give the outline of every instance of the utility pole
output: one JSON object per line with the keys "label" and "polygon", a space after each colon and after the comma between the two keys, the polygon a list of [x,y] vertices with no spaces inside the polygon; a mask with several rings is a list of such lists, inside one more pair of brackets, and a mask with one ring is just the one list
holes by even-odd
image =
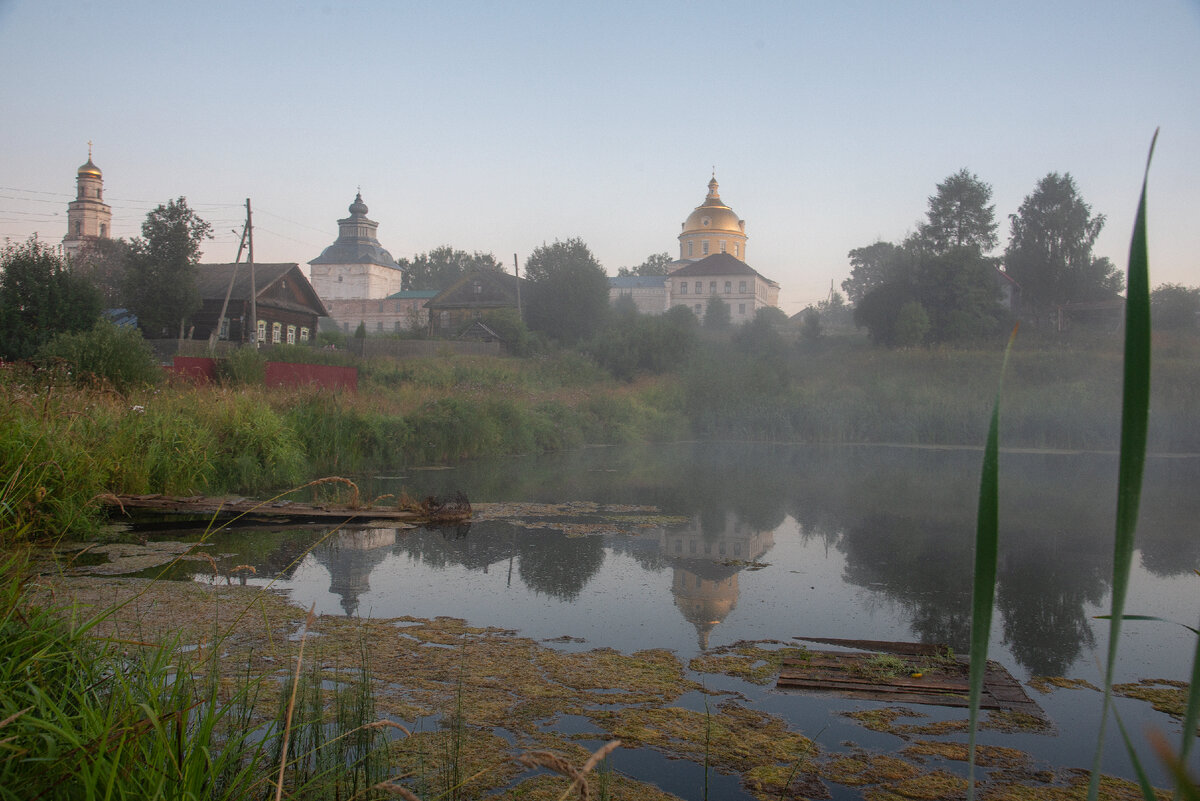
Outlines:
{"label": "utility pole", "polygon": [[251,288],[251,296],[252,340],[255,348],[259,348],[258,331],[258,323],[256,301],[256,286],[254,262],[252,217],[251,208],[251,201],[247,197],[246,202],[247,216],[246,223],[248,234],[248,262],[250,270]]}
{"label": "utility pole", "polygon": [[[230,280],[216,326],[210,333],[209,340],[209,348],[211,353],[215,348],[215,343],[219,336],[220,328],[225,320],[233,286],[236,280],[237,267],[246,244],[249,226],[248,221],[243,228],[240,242]],[[231,326],[227,326],[227,337],[231,330]],[[244,323],[242,333],[244,337]]]}

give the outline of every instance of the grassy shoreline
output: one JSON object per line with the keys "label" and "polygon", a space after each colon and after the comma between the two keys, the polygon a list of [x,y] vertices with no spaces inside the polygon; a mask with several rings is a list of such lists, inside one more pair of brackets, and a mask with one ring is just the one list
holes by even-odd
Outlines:
{"label": "grassy shoreline", "polygon": [[[58,373],[10,368],[0,371],[0,476],[0,543],[95,528],[100,518],[93,499],[106,493],[259,494],[329,474],[349,474],[491,456],[562,451],[590,444],[674,441],[695,438],[793,442],[976,446],[983,441],[1000,353],[981,350],[887,351],[837,342],[795,353],[776,366],[693,363],[679,372],[619,383],[577,353],[531,359],[463,358],[371,361],[363,365],[359,393],[177,383],[120,393],[104,388],[80,388]],[[1115,451],[1119,433],[1121,355],[1105,348],[1032,348],[1014,352],[1001,406],[1006,448]],[[1172,339],[1157,354],[1150,421],[1150,451],[1161,453],[1200,452],[1200,342]]]}

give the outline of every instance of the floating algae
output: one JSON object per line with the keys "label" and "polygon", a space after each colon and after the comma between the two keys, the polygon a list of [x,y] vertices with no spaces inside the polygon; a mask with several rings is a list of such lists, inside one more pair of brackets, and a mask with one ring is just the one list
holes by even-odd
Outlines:
{"label": "floating algae", "polygon": [[776,677],[785,658],[806,659],[808,654],[807,648],[793,646],[770,648],[763,647],[765,643],[781,644],[776,641],[741,641],[706,651],[689,661],[689,669],[699,673],[728,675],[761,685],[769,684]]}

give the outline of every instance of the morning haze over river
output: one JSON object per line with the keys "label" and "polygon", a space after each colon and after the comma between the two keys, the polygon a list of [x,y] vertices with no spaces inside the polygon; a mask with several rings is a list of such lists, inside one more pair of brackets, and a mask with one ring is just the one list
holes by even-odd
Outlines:
{"label": "morning haze over river", "polygon": [[[598,447],[557,454],[472,461],[442,469],[411,470],[364,480],[366,495],[467,493],[476,509],[472,522],[443,528],[344,528],[302,556],[328,529],[228,531],[211,538],[221,574],[248,562],[258,571],[247,583],[266,584],[274,575],[296,604],[323,614],[380,618],[454,616],[475,625],[505,628],[568,650],[670,648],[686,662],[703,650],[746,640],[780,640],[796,646],[802,637],[946,643],[963,654],[969,637],[972,564],[981,452],[971,448],[782,445],[686,442],[660,445]],[[1022,682],[1036,676],[1067,676],[1100,682],[1108,622],[1094,619],[1108,611],[1116,456],[1105,452],[1020,452],[1001,455],[1001,545],[991,653]],[[1128,612],[1192,623],[1200,551],[1194,523],[1200,514],[1200,457],[1150,456]],[[1087,764],[1099,710],[1098,694],[1061,690],[1035,699],[1045,708],[1058,733],[1023,736],[1021,745],[1056,763]],[[1117,681],[1188,677],[1193,642],[1182,629],[1162,623],[1132,622],[1126,626]],[[825,720],[833,732],[821,738],[835,743],[845,727],[834,713],[863,706],[831,695],[809,696],[755,688],[755,704],[813,732]],[[1173,725],[1144,706],[1126,702],[1120,708],[1128,725]],[[179,564],[177,577],[213,581],[209,565]],[[1108,769],[1123,774],[1124,753],[1113,746]]]}

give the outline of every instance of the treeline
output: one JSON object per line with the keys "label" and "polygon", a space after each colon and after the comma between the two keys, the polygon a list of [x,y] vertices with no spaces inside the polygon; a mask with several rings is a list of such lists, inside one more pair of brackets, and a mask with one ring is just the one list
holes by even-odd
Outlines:
{"label": "treeline", "polygon": [[[1092,212],[1070,174],[1048,173],[1009,218],[1009,240],[1001,256],[989,255],[998,247],[998,229],[991,187],[964,168],[939,184],[917,229],[900,243],[880,241],[849,251],[851,274],[841,285],[853,309],[854,320],[878,344],[898,347],[976,341],[1005,332],[1017,318],[1043,329],[1057,326],[1059,310],[1113,302],[1119,306],[1125,277],[1107,257],[1094,255],[1093,246],[1105,223],[1105,215]],[[1200,311],[1200,289],[1164,283],[1153,292],[1157,328],[1196,328]]]}

